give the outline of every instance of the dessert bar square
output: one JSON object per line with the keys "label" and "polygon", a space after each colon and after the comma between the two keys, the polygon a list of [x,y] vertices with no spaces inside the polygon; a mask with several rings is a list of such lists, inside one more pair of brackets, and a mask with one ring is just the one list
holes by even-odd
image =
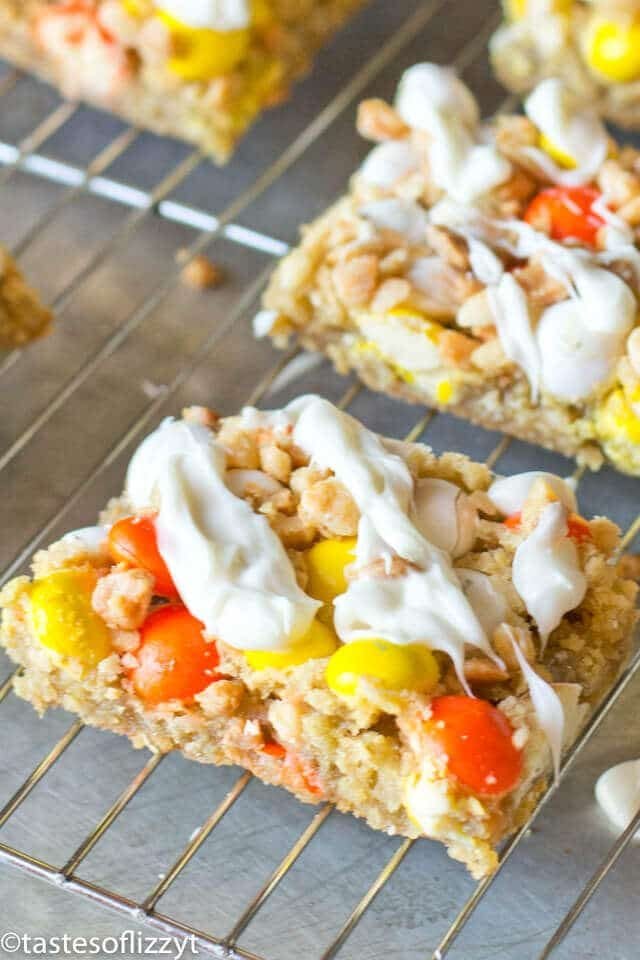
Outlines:
{"label": "dessert bar square", "polygon": [[50,81],[69,97],[82,99],[112,111],[145,129],[193,142],[220,162],[227,160],[241,136],[258,114],[286,98],[294,81],[307,71],[317,50],[365,0],[165,0],[156,4],[155,0],[0,0],[0,55]]}
{"label": "dessert bar square", "polygon": [[285,787],[306,803],[330,802],[388,833],[437,839],[478,878],[496,868],[498,844],[526,820],[561,755],[626,662],[634,623],[636,586],[618,570],[619,531],[608,519],[581,517],[571,485],[553,474],[533,472],[500,479],[459,453],[436,455],[425,445],[383,438],[321,398],[310,394],[277,411],[246,410],[222,420],[204,407],[187,409],[182,420],[167,419],[141,445],[130,462],[124,494],[110,503],[97,526],[74,531],[33,558],[33,578],[17,577],[3,589],[0,641],[21,670],[14,689],[40,712],[60,705],[92,725],[126,735],[135,746],[162,752],[177,750],[197,762],[242,765],[267,783]]}
{"label": "dessert bar square", "polygon": [[360,105],[359,132],[377,143],[354,176],[348,194],[303,231],[301,244],[276,268],[255,324],[256,335],[270,335],[279,346],[293,336],[307,348],[327,353],[340,371],[355,370],[371,388],[445,410],[477,423],[556,450],[595,467],[606,457],[621,471],[640,475],[640,330],[638,325],[640,190],[640,153],[612,142],[598,118],[558,80],[547,79],[526,99],[524,116],[500,116],[483,125],[473,95],[449,69],[420,63],[404,74],[394,106],[375,98]]}
{"label": "dessert bar square", "polygon": [[529,93],[543,78],[561,77],[581,99],[595,107],[601,115],[619,125],[632,129],[640,129],[640,10],[635,0],[504,0],[505,19],[492,38],[490,44],[491,59],[497,75],[506,86],[517,93]]}

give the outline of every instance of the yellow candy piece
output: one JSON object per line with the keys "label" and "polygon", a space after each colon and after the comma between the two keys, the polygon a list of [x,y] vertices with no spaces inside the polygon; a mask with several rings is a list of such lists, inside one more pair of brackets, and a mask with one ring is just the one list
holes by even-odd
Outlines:
{"label": "yellow candy piece", "polygon": [[[268,0],[253,0],[251,7],[251,26],[244,29],[225,31],[192,27],[182,22],[166,11],[158,8],[157,15],[170,29],[174,50],[169,62],[169,69],[182,79],[188,82],[206,81],[225,74],[234,69],[247,53],[251,38],[251,30],[264,28],[271,22],[272,16]],[[124,0],[135,9],[139,0]]]}
{"label": "yellow candy piece", "polygon": [[127,14],[132,17],[136,18],[143,15],[146,12],[148,12],[148,3],[143,0],[121,0],[121,4]]}
{"label": "yellow candy piece", "polygon": [[436,399],[439,404],[445,405],[451,402],[454,396],[454,390],[453,385],[450,380],[444,379],[437,384],[436,391]]}
{"label": "yellow candy piece", "polygon": [[400,305],[392,308],[386,311],[387,315],[398,318],[411,318],[421,320],[426,319],[426,315],[416,309]]}
{"label": "yellow candy piece", "polygon": [[77,570],[62,570],[50,574],[34,582],[30,594],[31,621],[35,635],[43,646],[58,653],[78,660],[87,667],[92,667],[112,653],[111,635],[105,623],[92,608],[91,599],[95,581],[90,573]]}
{"label": "yellow candy piece", "polygon": [[250,29],[226,31],[218,31],[200,28],[194,28],[182,23],[163,10],[157,10],[157,16],[170,28],[173,45],[173,53],[168,62],[169,70],[187,82],[207,81],[232,71],[246,54],[250,41]]}
{"label": "yellow candy piece", "polygon": [[387,690],[395,692],[406,690],[426,692],[434,688],[439,678],[439,668],[431,651],[421,644],[397,645],[378,637],[353,641],[342,646],[334,653],[327,666],[326,675],[327,684],[334,693],[344,697],[357,696],[361,678],[378,684]]}
{"label": "yellow candy piece", "polygon": [[415,327],[416,322],[420,323],[422,333],[433,342],[437,342],[439,336],[442,332],[444,328],[439,324],[430,319],[430,317],[418,310],[407,307],[398,306],[387,311],[386,316],[398,319],[411,319],[415,323],[411,326]]}
{"label": "yellow candy piece", "polygon": [[255,0],[251,3],[252,19],[252,26],[258,28],[263,28],[269,25],[273,21],[273,17],[270,4],[267,0]]}
{"label": "yellow candy piece", "polygon": [[598,17],[594,17],[587,29],[585,40],[585,57],[591,69],[612,83],[627,83],[640,78],[640,21],[632,20],[628,22],[608,20]]}
{"label": "yellow candy piece", "polygon": [[504,8],[507,19],[514,21],[520,20],[535,11],[545,11],[555,14],[561,14],[568,13],[572,6],[573,0],[550,0],[543,6],[540,0],[534,0],[533,4],[530,0],[504,0]]}
{"label": "yellow candy piece", "polygon": [[284,669],[296,666],[313,659],[318,659],[330,656],[335,650],[338,644],[337,636],[329,627],[315,619],[303,640],[290,650],[280,651],[244,651],[245,658],[250,667],[256,670],[271,668]]}
{"label": "yellow candy piece", "polygon": [[354,562],[355,558],[356,538],[345,538],[343,539],[327,539],[319,542],[309,549],[306,554],[307,569],[309,576],[306,592],[312,597],[325,603],[330,603],[338,596],[346,592],[348,585],[345,574],[345,568]]}
{"label": "yellow candy piece", "polygon": [[640,418],[634,412],[622,389],[616,389],[605,400],[599,409],[596,419],[596,427],[600,436],[606,439],[625,439],[635,444],[640,444]]}
{"label": "yellow candy piece", "polygon": [[558,166],[567,169],[572,169],[576,168],[577,164],[574,158],[568,153],[555,145],[546,135],[541,133],[539,140],[539,145],[541,149],[545,151]]}

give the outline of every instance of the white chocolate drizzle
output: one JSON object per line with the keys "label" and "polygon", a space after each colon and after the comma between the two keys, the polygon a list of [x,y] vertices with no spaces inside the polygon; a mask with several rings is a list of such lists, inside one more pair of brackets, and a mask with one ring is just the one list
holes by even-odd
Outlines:
{"label": "white chocolate drizzle", "polygon": [[474,569],[456,568],[456,574],[462,586],[464,592],[470,604],[487,635],[491,636],[496,628],[505,621],[508,610],[508,606],[506,598],[490,576]]}
{"label": "white chocolate drizzle", "polygon": [[489,302],[494,316],[499,337],[506,356],[521,368],[529,381],[532,402],[537,403],[541,377],[541,359],[539,347],[532,329],[528,303],[523,290],[511,274],[505,273],[496,286],[488,287]]}
{"label": "white chocolate drizzle", "polygon": [[[599,252],[563,246],[523,221],[490,219],[477,210],[445,199],[430,210],[430,222],[449,227],[469,241],[475,238],[524,261],[536,255],[547,273],[567,288],[567,298],[544,309],[535,327],[524,291],[511,274],[505,273],[487,285],[489,299],[504,352],[526,373],[534,403],[541,389],[567,402],[579,402],[607,385],[614,377],[617,363],[624,352],[626,339],[637,318],[637,301],[630,287],[605,265],[629,251],[626,241],[619,250],[612,235],[609,249]],[[640,273],[640,254],[636,250],[630,264]]]}
{"label": "white chocolate drizzle", "polygon": [[512,166],[492,145],[482,143],[480,138],[478,106],[470,91],[451,70],[428,62],[414,66],[405,72],[399,86],[396,101],[396,109],[404,121],[413,128],[424,131],[429,135],[427,150],[431,174],[436,184],[449,195],[462,202],[470,202],[487,193],[510,176]]}
{"label": "white chocolate drizzle", "polygon": [[[509,178],[514,169],[496,147],[491,131],[482,128],[478,106],[470,91],[451,69],[424,62],[405,71],[394,104],[399,115],[419,136],[379,144],[369,153],[358,173],[362,182],[389,193],[381,199],[375,199],[359,208],[361,232],[356,244],[374,238],[376,229],[392,229],[413,244],[425,244],[428,224],[445,226],[467,242],[471,272],[486,287],[490,307],[504,353],[527,378],[533,404],[544,394],[573,405],[600,396],[615,383],[618,362],[624,356],[625,340],[637,321],[637,300],[630,286],[610,268],[616,262],[628,265],[640,287],[640,254],[629,226],[607,206],[606,193],[593,202],[593,212],[603,220],[596,250],[557,242],[524,221],[493,217],[488,201],[491,191]],[[524,147],[523,151],[552,182],[569,187],[591,182],[608,154],[607,132],[596,115],[555,78],[543,81],[526,100],[527,115],[552,146],[575,160],[575,169],[563,169],[540,147]],[[505,268],[500,253],[524,261],[536,258],[546,273],[565,288],[567,297],[541,310],[530,305],[527,292]],[[392,193],[397,183],[422,167],[424,151],[430,179],[443,195],[427,212],[418,201]],[[420,255],[410,263],[406,277],[416,289],[430,296],[443,285],[443,259],[438,255]],[[400,364],[409,371],[428,374],[443,358],[434,348],[427,362]],[[394,334],[406,342],[397,323],[389,325],[389,351],[381,347],[385,359],[394,362]],[[274,319],[262,312],[256,319],[256,334],[263,335],[270,330]],[[536,0],[539,10],[547,0]]]}
{"label": "white chocolate drizzle", "polygon": [[543,649],[550,634],[558,625],[566,613],[576,608],[583,601],[587,587],[586,578],[580,567],[576,546],[567,535],[567,507],[559,501],[554,501],[544,508],[533,531],[519,545],[514,556],[512,572],[513,584],[538,628]]}
{"label": "white chocolate drizzle", "polygon": [[126,493],[135,510],[157,509],[156,525],[158,547],[182,599],[191,613],[203,623],[209,635],[240,649],[282,650],[291,646],[305,634],[319,606],[299,588],[291,562],[265,517],[255,513],[247,502],[235,496],[225,483],[225,454],[210,431],[198,425],[167,420],[139,446],[128,469]]}
{"label": "white chocolate drizzle", "polygon": [[553,686],[539,676],[526,659],[516,641],[512,638],[512,646],[524,678],[528,686],[532,704],[540,727],[547,739],[552,756],[554,772],[556,780],[559,776],[565,725],[565,716],[562,703]]}
{"label": "white chocolate drizzle", "polygon": [[606,131],[595,111],[584,106],[559,79],[550,78],[541,82],[525,101],[525,112],[529,118],[557,149],[572,158],[576,165],[575,169],[568,170],[558,167],[548,154],[537,148],[527,148],[527,152],[554,183],[571,186],[587,183],[592,180],[606,158],[608,149],[608,140]]}
{"label": "white chocolate drizzle", "polygon": [[[335,600],[335,627],[344,642],[367,636],[376,636],[399,644],[420,643],[449,654],[466,689],[463,666],[465,645],[477,647],[493,660],[497,659],[469,602],[465,596],[448,555],[428,540],[411,519],[414,483],[406,463],[386,448],[378,436],[322,398],[307,395],[295,401],[286,409],[294,424],[293,439],[317,466],[330,469],[349,492],[360,510],[355,569],[358,576],[352,579],[346,592]],[[399,576],[379,576],[368,573],[367,568],[380,558],[390,563],[394,556],[407,561],[407,571]]]}

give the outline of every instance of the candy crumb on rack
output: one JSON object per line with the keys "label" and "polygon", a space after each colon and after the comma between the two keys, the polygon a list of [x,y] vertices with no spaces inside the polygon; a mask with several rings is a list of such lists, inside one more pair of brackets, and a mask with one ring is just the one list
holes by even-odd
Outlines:
{"label": "candy crumb on rack", "polygon": [[200,290],[216,288],[222,285],[225,280],[225,273],[220,266],[203,254],[199,254],[186,262],[189,255],[187,251],[181,249],[175,257],[178,264],[185,263],[181,271],[181,280],[186,286]]}

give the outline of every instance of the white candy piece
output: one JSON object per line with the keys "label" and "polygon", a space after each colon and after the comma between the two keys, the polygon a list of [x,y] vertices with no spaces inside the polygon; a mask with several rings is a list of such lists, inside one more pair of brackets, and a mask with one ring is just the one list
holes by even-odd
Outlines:
{"label": "white candy piece", "polygon": [[406,779],[404,793],[404,802],[410,818],[422,831],[426,836],[437,835],[446,819],[450,817],[453,799],[451,787],[446,779],[434,780],[422,771],[417,777]]}
{"label": "white candy piece", "polygon": [[252,321],[254,337],[261,339],[269,335],[273,328],[279,316],[276,310],[263,309],[257,312]]}
{"label": "white candy piece", "polygon": [[249,0],[161,0],[158,6],[184,24],[194,28],[209,29],[225,32],[247,28],[251,22],[251,13]]}
{"label": "white candy piece", "polygon": [[419,167],[420,161],[414,148],[408,140],[392,140],[378,145],[368,154],[359,171],[361,177],[366,183],[383,188],[390,188],[401,179],[416,171]]}
{"label": "white candy piece", "polygon": [[554,492],[569,511],[577,512],[578,507],[574,491],[571,486],[569,481],[564,480],[557,475],[542,471],[529,471],[495,480],[489,488],[488,496],[504,516],[509,516],[521,512],[534,482],[540,479],[544,480]]}
{"label": "white candy piece", "polygon": [[421,478],[415,482],[414,503],[414,518],[416,525],[421,532],[432,544],[455,558],[463,555],[471,549],[475,535],[477,520],[477,512],[469,502],[469,498],[454,484],[439,478]]}
{"label": "white candy piece", "polygon": [[412,200],[391,197],[370,202],[359,209],[359,215],[372,223],[376,228],[393,230],[407,239],[410,243],[419,244],[426,242],[426,230],[428,222],[428,216],[421,206]]}
{"label": "white candy piece", "polygon": [[96,554],[103,553],[110,527],[108,526],[95,526],[77,529],[68,533],[62,537],[62,541],[73,545],[91,554]]}
{"label": "white candy piece", "polygon": [[262,471],[253,469],[231,469],[226,472],[225,481],[228,488],[236,497],[244,498],[249,491],[255,490],[266,499],[283,489],[282,485],[272,477]]}
{"label": "white candy piece", "polygon": [[[629,824],[640,808],[640,759],[621,763],[609,769],[599,777],[595,790],[596,799],[601,808],[618,831],[622,832]],[[640,842],[640,829],[633,836],[633,842]]]}
{"label": "white candy piece", "polygon": [[[441,285],[441,279],[447,268],[440,257],[433,255],[434,256],[420,257],[415,259],[410,268],[408,274],[408,278],[412,285],[425,294],[433,296],[433,290]],[[439,361],[441,366],[442,360],[439,354]]]}
{"label": "white candy piece", "polygon": [[359,330],[367,342],[375,345],[383,356],[391,358],[396,366],[414,373],[429,372],[441,367],[442,359],[436,343],[427,336],[423,330],[406,325],[402,321],[391,324],[386,316],[367,312],[358,313],[354,318]]}

